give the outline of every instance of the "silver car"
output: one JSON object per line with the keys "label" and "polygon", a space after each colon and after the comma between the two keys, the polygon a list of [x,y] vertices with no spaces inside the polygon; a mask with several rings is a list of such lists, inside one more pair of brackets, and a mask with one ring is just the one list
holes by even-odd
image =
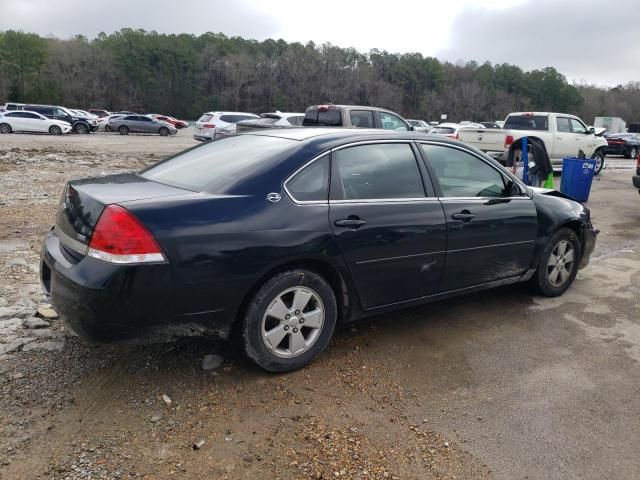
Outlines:
{"label": "silver car", "polygon": [[110,131],[117,131],[122,135],[126,135],[130,133],[149,133],[158,134],[162,136],[172,135],[176,133],[177,129],[173,126],[169,124],[144,115],[128,115],[115,118],[111,117],[109,120],[108,126]]}

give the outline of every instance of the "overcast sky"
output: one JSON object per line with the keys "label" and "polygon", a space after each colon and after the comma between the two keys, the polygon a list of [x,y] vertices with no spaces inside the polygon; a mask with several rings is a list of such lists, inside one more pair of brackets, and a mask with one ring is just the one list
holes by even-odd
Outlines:
{"label": "overcast sky", "polygon": [[637,0],[616,0],[615,4],[600,0],[437,0],[433,1],[325,0],[318,2],[299,0],[101,0],[84,3],[73,0],[0,0],[0,30],[15,29],[66,38],[80,33],[92,38],[101,31],[110,33],[124,27],[139,28],[166,33],[189,33],[218,32],[261,40],[271,38],[305,42],[311,40],[317,43],[329,42],[342,47],[354,47],[363,52],[376,48],[393,52],[417,52],[453,62],[469,60],[512,63],[528,70],[552,65],[570,80],[612,86],[640,80],[640,5]]}

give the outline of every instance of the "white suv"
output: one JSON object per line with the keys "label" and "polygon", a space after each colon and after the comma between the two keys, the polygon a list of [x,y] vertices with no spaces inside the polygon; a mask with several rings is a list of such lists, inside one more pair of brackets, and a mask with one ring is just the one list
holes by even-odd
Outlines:
{"label": "white suv", "polygon": [[256,119],[261,117],[252,113],[236,112],[207,112],[202,115],[196,123],[195,128],[194,138],[199,141],[209,141],[219,137],[236,133],[235,132],[236,123],[242,120]]}

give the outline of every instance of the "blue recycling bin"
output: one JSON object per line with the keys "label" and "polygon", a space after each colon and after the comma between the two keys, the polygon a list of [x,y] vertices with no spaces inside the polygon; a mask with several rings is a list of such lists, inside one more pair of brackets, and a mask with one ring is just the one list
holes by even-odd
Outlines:
{"label": "blue recycling bin", "polygon": [[596,161],[593,159],[583,159],[566,157],[563,160],[560,191],[579,202],[587,202],[588,200],[596,166]]}

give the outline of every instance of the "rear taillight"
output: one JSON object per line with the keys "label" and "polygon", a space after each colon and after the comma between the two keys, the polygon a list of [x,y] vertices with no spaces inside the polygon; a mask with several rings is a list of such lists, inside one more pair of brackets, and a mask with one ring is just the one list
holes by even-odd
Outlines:
{"label": "rear taillight", "polygon": [[458,140],[459,136],[458,133],[454,133],[456,134],[447,134],[446,136],[453,139]]}
{"label": "rear taillight", "polygon": [[164,262],[165,258],[153,236],[139,221],[134,215],[121,206],[112,204],[107,206],[102,213],[96,225],[89,244],[88,255],[95,258],[111,263],[124,264],[156,262]]}
{"label": "rear taillight", "polygon": [[511,135],[507,135],[505,139],[505,145],[504,143],[505,148],[506,148],[512,145],[514,141],[514,137]]}
{"label": "rear taillight", "polygon": [[215,128],[215,125],[213,124],[204,124],[203,127],[206,128]]}

